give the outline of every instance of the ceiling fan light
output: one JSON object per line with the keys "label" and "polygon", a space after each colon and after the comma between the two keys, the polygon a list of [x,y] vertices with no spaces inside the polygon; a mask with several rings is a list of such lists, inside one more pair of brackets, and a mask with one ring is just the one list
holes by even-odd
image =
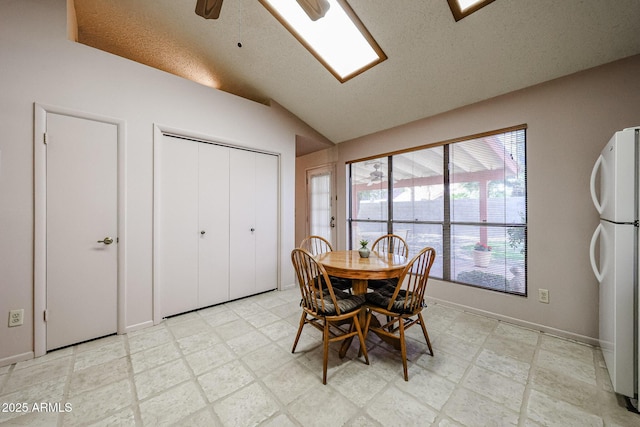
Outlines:
{"label": "ceiling fan light", "polygon": [[219,17],[223,0],[197,0],[195,11],[197,15],[201,16],[206,19],[218,19]]}
{"label": "ceiling fan light", "polygon": [[313,22],[325,16],[330,7],[330,6],[327,0],[296,0],[297,2]]}

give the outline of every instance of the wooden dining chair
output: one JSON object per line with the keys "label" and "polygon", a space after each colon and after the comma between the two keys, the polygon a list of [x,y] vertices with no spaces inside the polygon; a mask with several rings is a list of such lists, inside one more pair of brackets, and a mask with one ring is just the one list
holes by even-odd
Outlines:
{"label": "wooden dining chair", "polygon": [[[431,356],[433,356],[433,350],[422,314],[422,310],[426,305],[424,298],[428,277],[436,255],[435,249],[428,247],[421,250],[409,263],[404,269],[396,286],[388,285],[378,290],[366,294],[366,305],[368,309],[365,327],[365,339],[369,331],[399,340],[404,372],[404,380],[408,381],[407,359],[405,333],[407,329],[416,324],[420,324]],[[374,318],[375,312],[386,316],[386,324],[379,324],[378,317]]]}
{"label": "wooden dining chair", "polygon": [[[393,234],[387,234],[376,239],[373,244],[371,250],[386,253],[408,257],[409,253],[409,248],[405,240],[400,236]],[[374,289],[379,289],[388,285],[396,286],[398,278],[391,278],[389,279],[381,279],[369,280],[367,287],[376,290]]]}
{"label": "wooden dining chair", "polygon": [[[316,261],[311,253],[301,248],[295,248],[290,255],[297,277],[302,297],[301,304],[303,310],[292,351],[294,353],[304,326],[308,323],[323,332],[323,384],[326,384],[329,347],[330,342],[341,341],[351,338],[357,335],[360,342],[360,348],[368,366],[369,362],[363,332],[358,317],[365,300],[364,295],[354,295],[333,288],[330,279],[323,266]],[[346,325],[349,329],[345,330]]]}
{"label": "wooden dining chair", "polygon": [[[320,236],[312,235],[307,237],[301,242],[299,247],[308,251],[314,256],[324,253],[333,251],[333,248],[330,242],[326,239]],[[350,279],[342,278],[333,276],[329,276],[333,287],[351,293],[352,284]]]}

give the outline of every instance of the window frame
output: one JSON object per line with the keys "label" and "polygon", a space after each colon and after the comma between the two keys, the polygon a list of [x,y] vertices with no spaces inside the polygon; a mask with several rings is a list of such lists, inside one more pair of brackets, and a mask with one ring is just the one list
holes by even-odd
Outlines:
{"label": "window frame", "polygon": [[[522,124],[515,126],[485,132],[392,152],[346,162],[348,185],[347,236],[348,247],[352,249],[357,246],[354,240],[353,225],[360,223],[374,223],[383,224],[382,229],[389,233],[393,232],[394,224],[423,225],[442,225],[442,253],[438,254],[442,260],[442,280],[471,287],[524,297],[528,297],[528,201],[526,163],[527,139],[527,124]],[[525,211],[525,219],[523,223],[509,223],[505,221],[501,223],[475,221],[453,221],[451,211],[451,195],[450,184],[451,178],[449,168],[451,162],[450,147],[453,144],[516,131],[524,131],[524,137],[525,173],[524,177]],[[506,234],[510,228],[521,228],[524,232],[523,250],[524,254],[524,293],[492,288],[471,283],[462,282],[451,277],[452,265],[452,230],[455,226],[504,227]],[[394,220],[393,213],[393,184],[393,157],[401,154],[433,148],[443,145],[443,179],[444,189],[443,198],[444,216],[443,220],[418,220],[414,221],[406,220]],[[352,164],[385,158],[387,162],[387,168],[385,172],[387,176],[387,219],[374,220],[370,219],[358,219],[353,217],[353,185]]]}

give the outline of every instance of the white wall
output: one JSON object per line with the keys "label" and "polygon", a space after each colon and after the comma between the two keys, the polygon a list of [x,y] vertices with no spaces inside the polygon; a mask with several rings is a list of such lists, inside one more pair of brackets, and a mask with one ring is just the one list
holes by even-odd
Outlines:
{"label": "white wall", "polygon": [[[245,100],[68,40],[66,21],[67,17],[65,0],[3,0],[0,4],[0,121],[2,132],[0,139],[0,365],[29,357],[34,348],[33,337],[34,158],[33,153],[34,102],[57,106],[121,119],[126,122],[126,221],[127,227],[126,256],[126,327],[133,327],[152,320],[152,241],[153,125],[158,124],[281,154],[281,285],[288,286],[295,281],[288,256],[294,244],[294,174],[296,133],[317,134],[279,106],[270,107]],[[24,326],[7,328],[8,309],[25,308]]]}
{"label": "white wall", "polygon": [[[337,164],[338,212],[338,248],[346,248],[346,191],[345,162],[521,124],[527,123],[528,232],[528,298],[515,296],[434,280],[429,283],[428,297],[538,329],[595,344],[598,334],[598,284],[590,268],[588,248],[591,236],[598,223],[598,217],[589,194],[590,172],[598,154],[615,131],[640,124],[640,55],[626,59],[405,125],[339,144],[334,148],[296,159],[296,178],[301,179],[307,169],[334,159]],[[305,201],[298,196],[305,193],[296,189],[296,241],[300,242],[304,232]],[[537,297],[539,288],[549,289],[550,304],[539,303]]]}

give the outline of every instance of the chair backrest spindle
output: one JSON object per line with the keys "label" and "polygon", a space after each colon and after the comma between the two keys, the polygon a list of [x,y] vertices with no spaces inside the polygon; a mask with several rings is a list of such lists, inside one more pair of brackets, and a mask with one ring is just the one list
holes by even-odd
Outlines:
{"label": "chair backrest spindle", "polygon": [[396,255],[400,255],[406,257],[409,255],[409,250],[408,246],[406,242],[402,237],[392,234],[388,234],[378,238],[373,244],[372,249],[380,252],[391,253]]}
{"label": "chair backrest spindle", "polygon": [[322,237],[313,235],[306,237],[301,243],[299,247],[306,250],[310,253],[315,256],[319,254],[333,251],[333,248],[329,241]]}

